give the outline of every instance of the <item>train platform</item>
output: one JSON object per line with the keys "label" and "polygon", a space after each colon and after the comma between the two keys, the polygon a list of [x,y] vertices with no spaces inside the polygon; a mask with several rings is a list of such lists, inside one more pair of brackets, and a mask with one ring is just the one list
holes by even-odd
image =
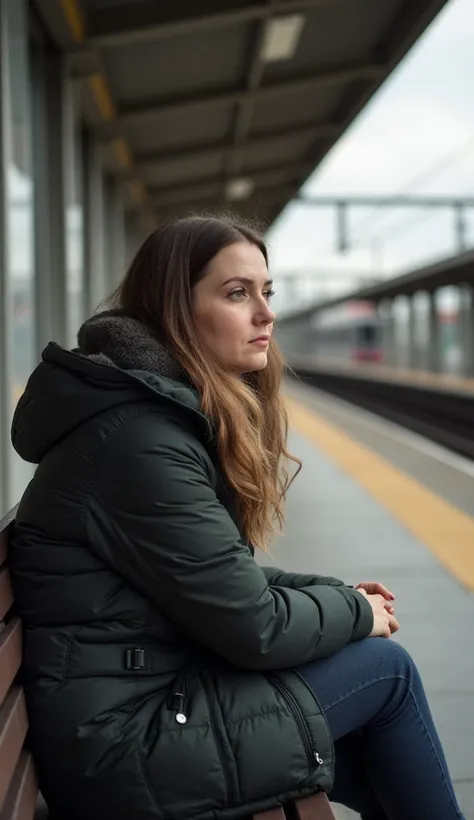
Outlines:
{"label": "train platform", "polygon": [[[412,655],[421,671],[435,720],[444,745],[458,798],[467,820],[474,820],[474,517],[474,463],[396,425],[306,385],[290,381],[286,389],[291,421],[290,449],[304,461],[304,467],[289,492],[285,536],[275,539],[272,554],[277,567],[335,575],[351,583],[376,579],[386,584],[396,595],[396,613],[402,627],[395,637]],[[357,816],[342,807],[335,807],[339,820],[348,820]]]}

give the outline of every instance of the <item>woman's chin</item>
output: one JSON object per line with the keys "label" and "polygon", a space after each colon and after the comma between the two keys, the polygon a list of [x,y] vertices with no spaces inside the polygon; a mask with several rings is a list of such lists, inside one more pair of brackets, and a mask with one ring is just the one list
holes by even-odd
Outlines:
{"label": "woman's chin", "polygon": [[267,351],[262,351],[257,353],[250,357],[244,372],[253,372],[258,371],[263,369],[267,366],[268,356]]}

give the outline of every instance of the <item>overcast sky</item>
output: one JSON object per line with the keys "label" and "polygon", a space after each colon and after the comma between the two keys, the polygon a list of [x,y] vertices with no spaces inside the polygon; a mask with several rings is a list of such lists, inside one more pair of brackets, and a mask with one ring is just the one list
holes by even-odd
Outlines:
{"label": "overcast sky", "polygon": [[[474,0],[449,0],[445,8],[308,181],[304,190],[312,194],[417,193],[474,195]],[[353,246],[351,251],[341,256],[335,251],[334,215],[324,210],[293,204],[287,207],[268,234],[273,271],[278,284],[278,273],[315,272],[316,277],[327,272],[332,278],[326,286],[326,292],[337,292],[357,283],[360,275],[390,276],[456,252],[452,215],[448,211],[437,212],[397,210],[359,210],[351,215],[350,224]],[[468,239],[474,247],[474,208],[469,214]]]}

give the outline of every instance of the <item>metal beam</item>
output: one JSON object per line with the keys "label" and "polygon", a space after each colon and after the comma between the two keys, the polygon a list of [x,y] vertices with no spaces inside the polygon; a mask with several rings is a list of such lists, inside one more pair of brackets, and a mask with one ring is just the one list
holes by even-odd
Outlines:
{"label": "metal beam", "polygon": [[232,212],[237,214],[241,213],[254,222],[258,222],[262,231],[264,231],[267,223],[270,224],[272,211],[275,207],[275,203],[286,202],[290,194],[291,190],[287,184],[262,190],[247,199],[229,203],[221,192],[205,198],[199,198],[167,202],[160,200],[153,200],[154,211],[159,221],[166,221],[180,215],[189,215],[189,212],[214,213],[220,209],[227,210],[231,208]]}
{"label": "metal beam", "polygon": [[319,207],[329,207],[343,204],[350,207],[435,207],[474,206],[474,197],[464,196],[396,195],[376,196],[378,195],[348,196],[309,196],[298,194],[293,198],[303,204]]}
{"label": "metal beam", "polygon": [[[233,144],[227,141],[215,143],[195,150],[186,149],[173,152],[166,152],[135,154],[135,164],[138,169],[145,172],[157,166],[174,162],[197,162],[223,155],[233,148]],[[340,126],[336,123],[327,123],[286,130],[260,134],[237,150],[243,150],[247,153],[264,148],[271,150],[272,143],[281,140],[290,140],[296,138],[316,140],[321,139],[334,138],[340,133]]]}
{"label": "metal beam", "polygon": [[246,93],[242,101],[237,105],[234,117],[233,134],[233,149],[229,153],[226,164],[226,172],[228,177],[239,174],[242,164],[242,155],[235,150],[245,142],[251,125],[255,104],[254,100],[250,99],[250,94],[261,86],[264,70],[264,64],[261,58],[261,52],[268,20],[275,14],[277,0],[267,0],[265,13],[256,27],[252,52],[249,62],[246,79]]}
{"label": "metal beam", "polygon": [[383,66],[376,64],[351,65],[328,71],[302,77],[295,80],[276,83],[247,92],[241,89],[232,91],[215,93],[197,97],[186,98],[171,102],[152,101],[148,105],[141,107],[128,107],[120,110],[115,123],[104,124],[101,128],[104,137],[108,138],[116,133],[118,126],[141,123],[150,119],[171,114],[204,111],[210,108],[221,108],[247,100],[257,101],[277,99],[284,93],[296,93],[328,88],[332,86],[342,85],[358,80],[380,78],[384,73]]}
{"label": "metal beam", "polygon": [[[150,195],[156,207],[162,207],[180,203],[221,197],[225,198],[225,190],[226,180],[221,177],[214,177],[209,179],[202,180],[194,185],[181,185],[169,187],[149,187]],[[312,168],[303,163],[267,170],[252,175],[257,191],[253,196],[257,197],[261,189],[278,187],[283,185],[293,178],[302,173],[309,173]]]}
{"label": "metal beam", "polygon": [[[173,37],[194,34],[202,31],[217,30],[264,19],[267,13],[267,3],[259,3],[240,8],[212,13],[190,16],[183,19],[157,20],[157,8],[162,9],[163,5],[153,0],[148,4],[150,11],[147,23],[142,23],[134,27],[133,20],[136,15],[136,7],[113,8],[90,14],[88,44],[101,49],[114,48],[144,42],[154,42]],[[283,0],[277,0],[272,10],[275,14],[294,13],[333,4],[334,0],[294,0],[290,3]],[[352,0],[338,0],[343,4]],[[142,9],[142,20],[145,16]]]}
{"label": "metal beam", "polygon": [[223,183],[220,179],[213,181],[204,181],[202,184],[177,186],[176,188],[152,188],[150,193],[154,207],[158,208],[204,200],[215,200],[223,195]]}
{"label": "metal beam", "polygon": [[337,250],[341,253],[347,251],[351,245],[347,227],[347,215],[349,208],[359,207],[388,208],[448,208],[452,209],[454,214],[454,227],[458,254],[466,250],[466,232],[465,209],[469,207],[474,207],[474,197],[466,197],[418,195],[397,195],[379,196],[375,195],[361,196],[306,196],[298,192],[293,198],[302,204],[317,207],[334,207],[336,215]]}
{"label": "metal beam", "polygon": [[38,13],[51,39],[63,49],[75,50],[80,49],[84,46],[85,32],[85,20],[79,4],[73,0],[39,0],[31,0]]}

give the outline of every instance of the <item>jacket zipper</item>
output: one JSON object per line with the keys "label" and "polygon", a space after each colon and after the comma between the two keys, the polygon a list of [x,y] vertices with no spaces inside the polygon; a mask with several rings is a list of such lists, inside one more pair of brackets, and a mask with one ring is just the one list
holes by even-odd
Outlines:
{"label": "jacket zipper", "polygon": [[188,719],[188,712],[187,708],[188,698],[188,678],[189,672],[185,671],[179,675],[173,687],[173,690],[168,701],[168,708],[175,713],[175,721],[181,725],[186,724]]}
{"label": "jacket zipper", "polygon": [[[306,719],[296,699],[292,693],[279,678],[272,676],[267,676],[269,681],[285,702],[294,718],[299,730],[303,743],[307,757],[308,763],[311,768],[316,768],[323,764],[323,760],[316,749],[314,749],[312,738]],[[187,710],[189,669],[179,675],[168,703],[170,709],[175,712],[175,718],[176,722],[182,725],[186,724],[188,717]]]}
{"label": "jacket zipper", "polygon": [[285,685],[281,680],[273,676],[268,676],[268,680],[280,695],[287,705],[297,724],[303,743],[310,768],[316,768],[323,764],[323,760],[316,749],[314,749],[312,737],[305,717],[298,702],[291,691]]}

